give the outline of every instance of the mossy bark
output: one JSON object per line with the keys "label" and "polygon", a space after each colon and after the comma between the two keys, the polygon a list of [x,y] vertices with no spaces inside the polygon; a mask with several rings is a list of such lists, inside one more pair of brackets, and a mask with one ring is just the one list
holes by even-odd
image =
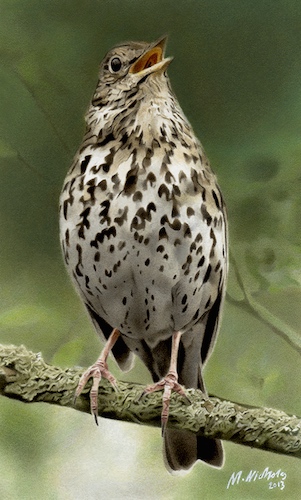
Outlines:
{"label": "mossy bark", "polygon": [[[201,391],[190,389],[186,391],[191,403],[177,394],[172,394],[168,426],[189,430],[194,433],[210,437],[215,437],[252,447],[301,458],[301,419],[295,416],[291,416],[279,410],[268,408],[258,408],[242,405],[210,396],[205,398]],[[81,367],[64,369],[47,364],[40,355],[30,352],[23,346],[0,346],[0,395],[28,403],[43,402],[72,408],[86,413],[90,412],[89,383],[79,398],[74,402],[74,393],[83,370]],[[142,397],[143,385],[118,381],[117,392],[105,379],[100,383],[98,403],[99,407],[99,416],[141,424],[160,427],[161,423],[162,396],[161,392]]]}

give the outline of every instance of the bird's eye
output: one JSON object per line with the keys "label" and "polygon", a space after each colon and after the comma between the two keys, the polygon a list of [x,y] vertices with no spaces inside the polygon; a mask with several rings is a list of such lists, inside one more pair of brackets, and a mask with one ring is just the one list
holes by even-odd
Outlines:
{"label": "bird's eye", "polygon": [[119,57],[113,57],[110,62],[110,70],[115,73],[119,71],[121,69],[122,63]]}

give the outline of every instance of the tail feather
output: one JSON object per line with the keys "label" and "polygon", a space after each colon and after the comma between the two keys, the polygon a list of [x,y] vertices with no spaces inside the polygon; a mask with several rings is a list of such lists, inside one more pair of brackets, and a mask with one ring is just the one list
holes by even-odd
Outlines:
{"label": "tail feather", "polygon": [[182,470],[187,471],[191,468],[197,459],[197,440],[196,436],[188,431],[183,431],[175,429],[166,429],[164,436],[163,455],[166,468],[171,472],[174,472]]}
{"label": "tail feather", "polygon": [[197,458],[207,463],[212,466],[219,468],[223,467],[224,461],[224,455],[223,448],[221,440],[217,439],[212,439],[200,436],[198,436],[197,439]]}
{"label": "tail feather", "polygon": [[206,438],[201,436],[197,436],[189,431],[174,429],[166,429],[164,437],[164,442],[163,455],[166,468],[172,473],[188,472],[193,466],[198,459],[202,460],[212,466],[219,468],[223,466],[224,459],[223,448],[220,440]]}

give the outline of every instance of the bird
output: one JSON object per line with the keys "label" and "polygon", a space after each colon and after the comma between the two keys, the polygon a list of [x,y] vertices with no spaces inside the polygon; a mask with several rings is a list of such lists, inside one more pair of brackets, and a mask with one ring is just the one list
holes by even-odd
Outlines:
{"label": "bird", "polygon": [[173,58],[165,56],[167,40],[165,36],[152,43],[134,41],[122,43],[112,48],[101,62],[97,86],[85,116],[85,134],[64,182],[60,198],[60,239],[66,267],[96,329],[105,344],[99,358],[81,377],[75,395],[79,396],[88,381],[92,377],[92,387],[90,393],[91,411],[97,421],[97,396],[100,379],[107,378],[114,387],[118,388],[117,380],[108,369],[107,359],[110,352],[122,370],[131,370],[135,356],[140,358],[151,374],[153,381],[143,392],[144,397],[156,390],[163,390],[162,416],[163,450],[164,461],[168,471],[175,474],[188,472],[199,459],[217,468],[223,467],[224,457],[221,441],[196,435],[188,431],[168,427],[169,404],[172,392],[177,392],[187,399],[185,388],[200,389],[206,395],[203,377],[203,368],[214,347],[219,327],[225,292],[228,265],[227,220],[225,202],[204,150],[185,115],[172,89],[167,72]]}

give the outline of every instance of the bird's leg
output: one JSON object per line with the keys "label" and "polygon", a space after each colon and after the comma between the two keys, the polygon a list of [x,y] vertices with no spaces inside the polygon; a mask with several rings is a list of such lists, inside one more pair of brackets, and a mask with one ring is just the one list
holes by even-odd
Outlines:
{"label": "bird's leg", "polygon": [[96,424],[98,424],[97,418],[98,416],[98,389],[100,382],[101,378],[106,378],[111,383],[115,390],[117,389],[117,383],[115,378],[110,372],[108,368],[107,361],[108,356],[110,352],[120,335],[120,332],[115,328],[110,335],[99,357],[95,363],[91,366],[81,375],[77,388],[75,392],[75,400],[80,395],[89,379],[92,378],[93,380],[92,387],[90,393],[90,400],[91,412],[95,419]]}
{"label": "bird's leg", "polygon": [[174,391],[184,397],[190,402],[190,401],[185,392],[183,387],[178,383],[177,362],[179,345],[181,336],[181,332],[175,332],[172,337],[171,357],[169,369],[167,375],[160,381],[150,385],[146,388],[142,394],[142,396],[146,395],[159,390],[163,390],[163,405],[161,415],[161,420],[162,436],[164,434],[168,420],[169,412],[169,407],[171,395],[171,392]]}

